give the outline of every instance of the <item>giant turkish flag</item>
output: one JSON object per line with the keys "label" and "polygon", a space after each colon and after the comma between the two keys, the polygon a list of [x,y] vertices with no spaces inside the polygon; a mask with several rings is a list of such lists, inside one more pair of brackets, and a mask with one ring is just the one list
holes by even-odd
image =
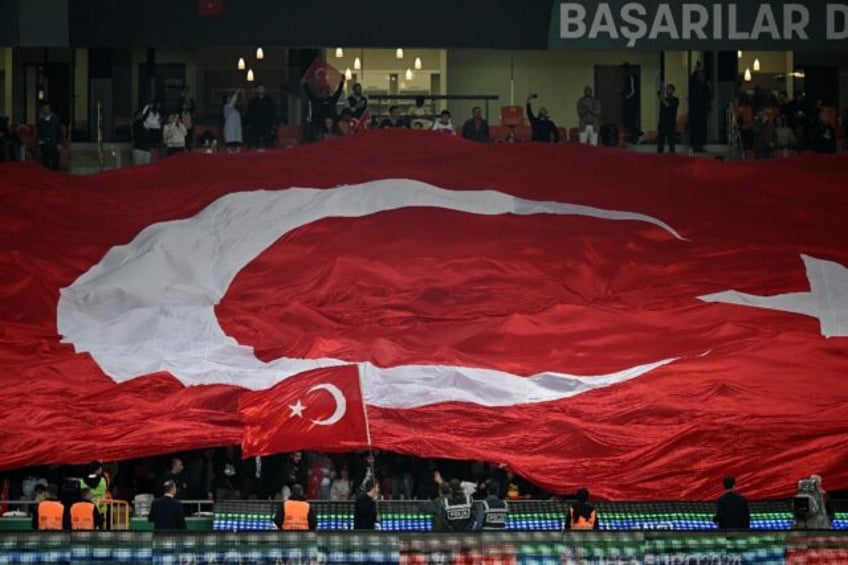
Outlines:
{"label": "giant turkish flag", "polygon": [[848,487],[843,447],[848,439],[848,342],[848,245],[845,158],[812,156],[761,163],[732,164],[569,145],[479,145],[426,132],[378,131],[289,151],[230,155],[185,154],[153,165],[88,177],[68,177],[23,164],[0,167],[0,384],[1,468],[128,457],[241,442],[247,455],[294,449],[340,450],[371,446],[412,454],[502,462],[551,491],[567,492],[586,484],[599,496],[621,499],[712,498],[725,474],[735,474],[747,495],[770,498],[791,493],[796,479],[820,472],[830,490]]}

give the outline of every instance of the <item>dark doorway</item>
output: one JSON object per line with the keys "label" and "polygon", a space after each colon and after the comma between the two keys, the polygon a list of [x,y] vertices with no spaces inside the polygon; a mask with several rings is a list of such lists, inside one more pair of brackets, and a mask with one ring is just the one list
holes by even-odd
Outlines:
{"label": "dark doorway", "polygon": [[49,103],[54,114],[58,115],[62,123],[68,124],[71,117],[71,99],[70,66],[66,63],[49,63],[42,65],[26,65],[25,70],[25,89],[24,96],[26,111],[26,122],[36,123],[41,104]]}
{"label": "dark doorway", "polygon": [[[600,100],[602,109],[603,123],[613,123],[620,126],[623,122],[623,109],[622,94],[624,90],[627,73],[623,65],[594,65],[594,86],[595,96]],[[636,78],[637,92],[636,96],[640,98],[639,87],[641,80],[641,67],[637,65],[631,65],[631,69]],[[637,110],[636,121],[637,126],[641,124],[640,110]]]}

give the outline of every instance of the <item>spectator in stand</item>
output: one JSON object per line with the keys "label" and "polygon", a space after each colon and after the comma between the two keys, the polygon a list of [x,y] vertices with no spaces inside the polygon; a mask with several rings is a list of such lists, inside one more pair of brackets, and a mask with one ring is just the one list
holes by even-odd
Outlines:
{"label": "spectator in stand", "polygon": [[485,143],[490,142],[490,135],[488,122],[483,118],[480,106],[475,106],[472,110],[472,117],[464,122],[462,130],[462,137],[473,141]]}
{"label": "spectator in stand", "polygon": [[332,483],[330,490],[330,500],[337,501],[345,501],[351,499],[352,489],[352,483],[349,471],[347,467],[343,467],[340,471],[339,475]]}
{"label": "spectator in stand", "polygon": [[148,516],[148,521],[153,523],[153,529],[157,531],[182,530],[186,530],[187,528],[185,517],[182,505],[177,499],[176,495],[177,491],[177,486],[174,482],[169,480],[163,484],[163,496],[153,501]]}
{"label": "spectator in stand", "polygon": [[775,147],[780,150],[785,154],[790,150],[795,148],[796,144],[794,133],[786,124],[786,120],[784,116],[780,115],[775,118],[774,136],[775,134]]}
{"label": "spectator in stand", "polygon": [[707,120],[712,98],[710,84],[707,79],[699,61],[689,81],[689,122],[690,144],[694,152],[703,152],[707,137]]}
{"label": "spectator in stand", "polygon": [[595,530],[599,529],[599,522],[596,509],[590,504],[588,504],[589,496],[589,491],[585,488],[579,488],[576,494],[576,502],[568,507],[568,513],[564,521],[564,529],[571,530]]}
{"label": "spectator in stand", "polygon": [[433,121],[431,118],[429,110],[425,106],[425,102],[426,100],[424,96],[417,96],[415,100],[415,105],[411,108],[410,108],[408,113],[412,121],[409,127],[416,129],[427,130],[432,129]]}
{"label": "spectator in stand", "polygon": [[53,170],[59,170],[60,166],[59,159],[59,147],[62,143],[63,139],[63,128],[58,117],[52,111],[49,103],[45,103],[41,109],[41,114],[37,122],[37,131],[38,143],[40,150],[42,164],[47,168]]}
{"label": "spectator in stand", "polygon": [[363,485],[364,492],[357,496],[354,505],[353,530],[375,530],[378,521],[378,517],[376,501],[379,495],[378,487],[373,480],[369,480]]}
{"label": "spectator in stand", "polygon": [[343,109],[338,119],[337,126],[342,136],[351,136],[356,134],[359,130],[359,121],[354,118],[347,109]]}
{"label": "spectator in stand", "polygon": [[658,92],[660,107],[659,121],[657,132],[657,153],[663,153],[667,141],[671,153],[675,153],[676,134],[677,116],[679,104],[679,99],[674,96],[675,88],[673,84],[667,84],[664,91]]}
{"label": "spectator in stand", "polygon": [[196,108],[196,104],[189,87],[185,86],[177,103],[177,114],[186,130],[186,142],[184,146],[190,149],[193,147],[194,121]]}
{"label": "spectator in stand", "polygon": [[189,487],[184,476],[184,468],[183,461],[179,458],[173,458],[170,462],[169,470],[164,475],[159,482],[163,489],[165,484],[170,482],[174,484],[175,488],[173,496],[179,499],[185,496],[189,491]]}
{"label": "spectator in stand", "polygon": [[835,153],[837,148],[836,135],[836,129],[830,122],[827,112],[821,109],[818,114],[818,119],[809,127],[809,135],[810,147],[814,152],[830,154]]}
{"label": "spectator in stand", "polygon": [[775,144],[775,128],[766,110],[760,110],[755,119],[753,125],[753,147],[755,158],[760,159],[772,158]]}
{"label": "spectator in stand", "polygon": [[162,118],[158,102],[154,100],[150,100],[143,108],[141,112],[143,124],[146,131],[150,148],[159,150],[162,140]]}
{"label": "spectator in stand", "polygon": [[301,451],[297,451],[289,454],[282,466],[281,473],[281,481],[275,489],[275,492],[281,492],[284,500],[290,496],[292,487],[296,484],[302,486],[307,484],[308,476],[308,467]]}
{"label": "spectator in stand", "polygon": [[170,156],[184,151],[187,137],[187,130],[177,114],[170,114],[167,123],[163,129],[163,143],[166,149],[166,155]]}
{"label": "spectator in stand", "polygon": [[635,68],[628,63],[623,63],[624,81],[621,95],[622,97],[622,122],[627,134],[629,143],[637,143],[643,133],[637,125],[640,105],[640,94],[639,79]]}
{"label": "spectator in stand", "polygon": [[335,120],[330,117],[325,118],[323,126],[318,134],[318,140],[322,141],[341,137],[341,132]]}
{"label": "spectator in stand", "polygon": [[368,104],[367,98],[363,95],[362,86],[359,82],[353,85],[351,96],[350,94],[346,101],[345,108],[349,110],[352,116],[357,119],[360,119],[366,111]]}
{"label": "spectator in stand", "polygon": [[435,122],[433,126],[433,131],[455,135],[456,133],[451,120],[452,117],[450,112],[447,110],[442,110],[438,118]]}
{"label": "spectator in stand", "polygon": [[147,129],[144,126],[144,121],[139,113],[131,125],[132,145],[132,151],[133,163],[137,165],[151,164],[150,141]]}
{"label": "spectator in stand", "polygon": [[598,146],[598,141],[601,125],[601,104],[599,99],[593,96],[593,89],[589,86],[585,86],[584,91],[584,95],[577,101],[577,110],[580,130],[579,139],[581,144],[589,143],[594,146]]}
{"label": "spectator in stand", "polygon": [[531,141],[560,143],[560,136],[556,125],[550,118],[547,108],[543,107],[539,108],[538,115],[533,114],[531,100],[538,98],[538,94],[532,94],[528,96],[526,104],[526,112],[531,125]]}
{"label": "spectator in stand", "polygon": [[256,89],[253,97],[249,103],[246,117],[247,123],[251,126],[254,140],[256,146],[262,148],[272,147],[276,139],[276,126],[275,107],[274,102],[271,97],[267,95],[265,86],[260,84]]}
{"label": "spectator in stand", "polygon": [[215,500],[240,499],[243,480],[243,474],[242,470],[243,464],[240,446],[229,446],[215,451],[213,471],[215,487]]}
{"label": "spectator in stand", "polygon": [[316,92],[310,84],[304,80],[302,82],[304,90],[307,96],[309,105],[307,117],[309,135],[308,140],[313,141],[318,140],[318,134],[323,126],[324,120],[328,117],[336,119],[337,115],[336,107],[343,90],[345,82],[343,77],[335,90],[331,95],[328,84],[321,87],[320,91]]}
{"label": "spectator in stand", "polygon": [[242,119],[238,104],[239,98],[242,93],[242,89],[238,88],[230,97],[225,97],[222,111],[224,119],[224,140],[225,146],[234,151],[239,151],[243,143]]}
{"label": "spectator in stand", "polygon": [[8,148],[10,141],[10,136],[9,121],[8,117],[0,116],[0,162],[10,161]]}
{"label": "spectator in stand", "polygon": [[803,92],[796,92],[794,100],[787,103],[784,114],[787,120],[787,123],[794,133],[799,151],[805,150],[809,148],[809,133],[810,125],[815,122],[812,118],[814,115]]}
{"label": "spectator in stand", "polygon": [[389,106],[389,115],[380,122],[379,127],[382,128],[408,128],[409,126],[408,122],[403,117],[400,112],[400,107],[396,105]]}
{"label": "spectator in stand", "polygon": [[723,481],[725,492],[717,501],[717,506],[716,513],[713,518],[713,522],[722,530],[737,529],[750,529],[750,513],[747,500],[741,495],[736,492],[736,482],[734,477],[728,476]]}

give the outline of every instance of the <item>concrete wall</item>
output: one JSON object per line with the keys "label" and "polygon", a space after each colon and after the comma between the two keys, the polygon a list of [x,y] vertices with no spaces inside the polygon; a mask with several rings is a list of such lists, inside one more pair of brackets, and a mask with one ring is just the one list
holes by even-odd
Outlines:
{"label": "concrete wall", "polygon": [[[654,130],[657,122],[657,104],[656,95],[660,73],[660,54],[645,52],[613,52],[517,51],[465,49],[453,49],[447,51],[447,90],[449,94],[496,94],[500,96],[499,102],[493,105],[492,122],[499,120],[499,106],[510,104],[510,80],[512,68],[514,77],[514,104],[523,106],[529,93],[539,93],[536,106],[543,105],[549,109],[552,118],[560,127],[577,127],[576,102],[582,96],[585,85],[594,85],[594,65],[617,65],[627,62],[641,67],[642,130]],[[465,119],[475,102],[452,102],[450,108],[457,123]],[[604,85],[597,85],[598,90]]]}

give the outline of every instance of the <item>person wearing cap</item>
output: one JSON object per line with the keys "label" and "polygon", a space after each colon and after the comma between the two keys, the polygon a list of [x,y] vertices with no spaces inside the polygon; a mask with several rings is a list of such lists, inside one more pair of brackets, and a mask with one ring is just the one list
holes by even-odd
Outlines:
{"label": "person wearing cap", "polygon": [[475,515],[473,529],[478,530],[505,530],[507,525],[508,507],[507,502],[499,497],[500,485],[495,481],[490,481],[487,487],[487,498],[475,502]]}

